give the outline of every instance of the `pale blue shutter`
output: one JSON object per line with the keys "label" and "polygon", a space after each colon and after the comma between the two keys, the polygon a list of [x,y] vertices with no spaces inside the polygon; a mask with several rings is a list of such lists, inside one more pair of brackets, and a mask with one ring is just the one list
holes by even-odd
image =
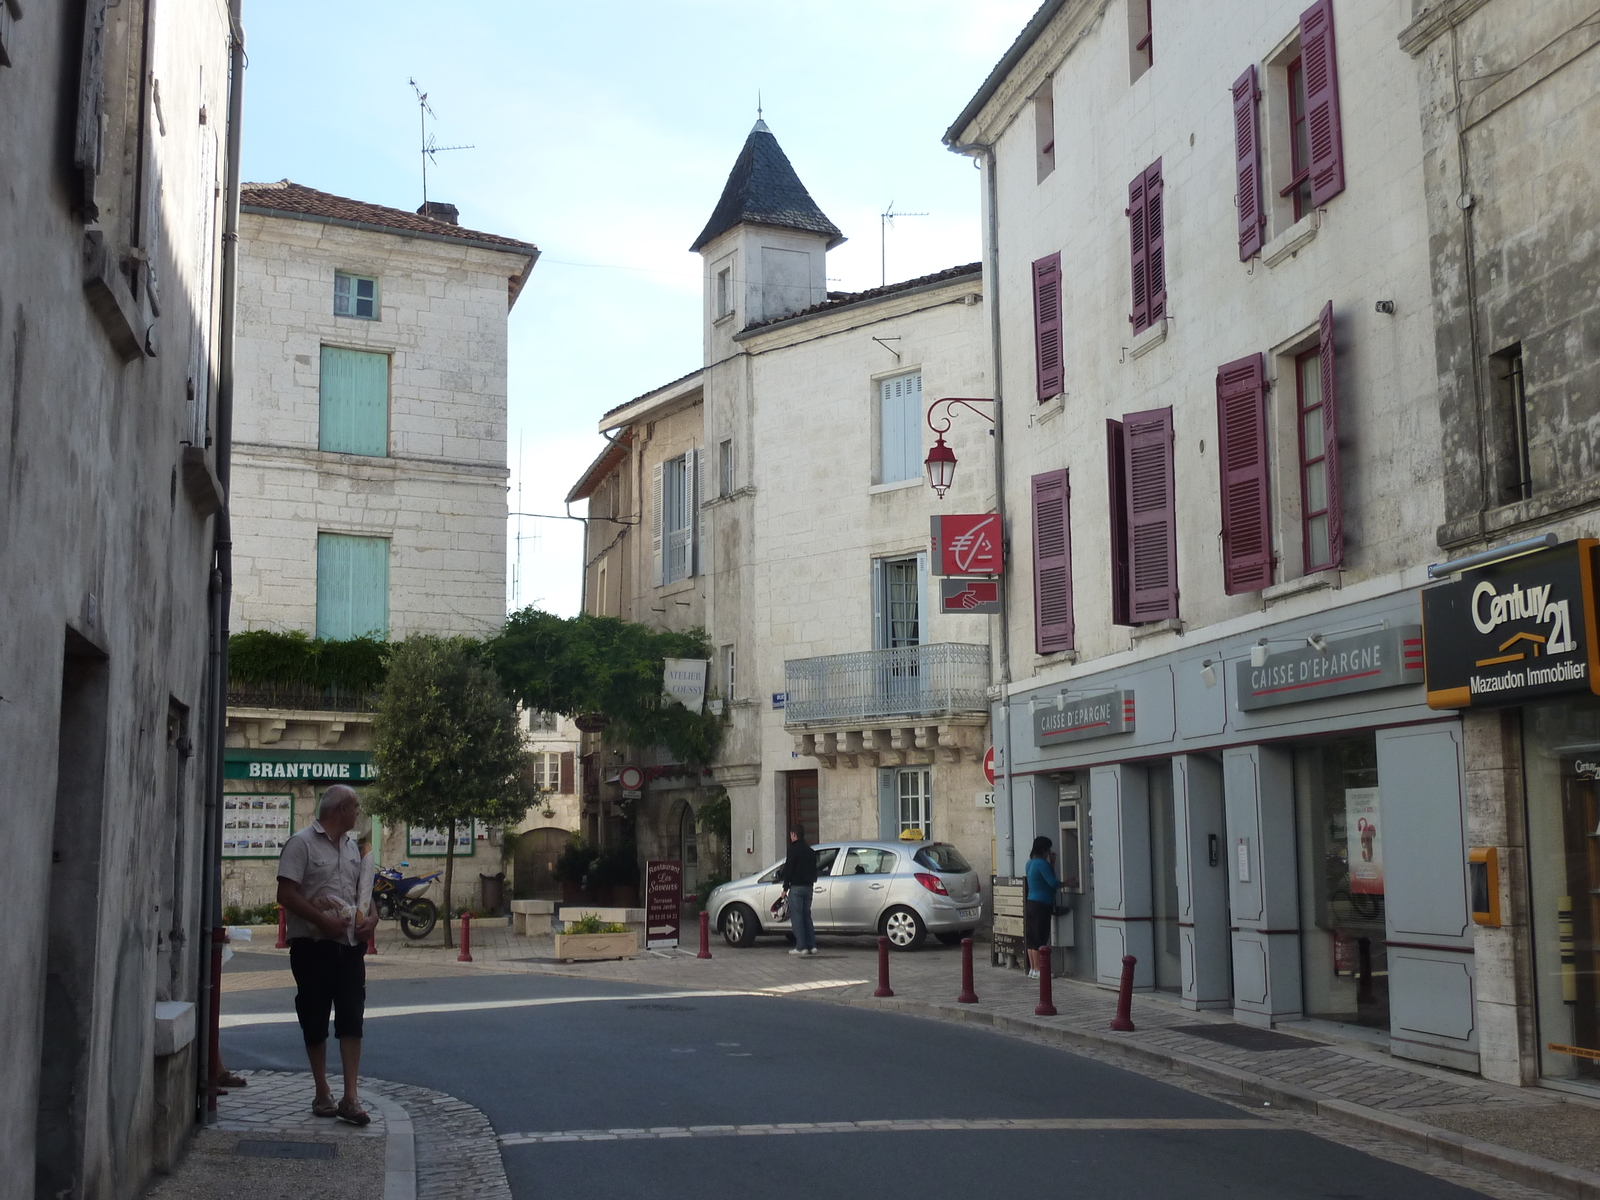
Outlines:
{"label": "pale blue shutter", "polygon": [[898,795],[897,791],[898,771],[893,768],[878,768],[878,839],[882,841],[895,841],[898,837]]}
{"label": "pale blue shutter", "polygon": [[920,372],[902,378],[902,435],[901,444],[902,464],[899,479],[906,480],[918,478],[922,469],[922,437],[921,377]]}
{"label": "pale blue shutter", "polygon": [[322,533],[318,536],[316,636],[331,640],[344,640],[365,635],[388,638],[388,539]]}
{"label": "pale blue shutter", "polygon": [[373,456],[386,456],[388,439],[388,399],[389,361],[387,355],[354,351],[324,346],[321,351],[320,390],[319,450]]}
{"label": "pale blue shutter", "polygon": [[882,381],[880,388],[880,467],[878,483],[889,483],[897,481],[903,477],[900,473],[901,468],[904,414],[904,407],[899,398],[896,378]]}

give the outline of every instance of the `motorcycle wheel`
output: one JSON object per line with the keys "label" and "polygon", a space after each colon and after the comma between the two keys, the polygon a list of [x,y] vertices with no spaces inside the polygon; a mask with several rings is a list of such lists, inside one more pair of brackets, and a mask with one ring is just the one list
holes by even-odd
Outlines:
{"label": "motorcycle wheel", "polygon": [[425,899],[406,900],[398,918],[401,930],[406,937],[416,940],[426,937],[433,929],[437,921],[438,913],[437,907],[431,900]]}

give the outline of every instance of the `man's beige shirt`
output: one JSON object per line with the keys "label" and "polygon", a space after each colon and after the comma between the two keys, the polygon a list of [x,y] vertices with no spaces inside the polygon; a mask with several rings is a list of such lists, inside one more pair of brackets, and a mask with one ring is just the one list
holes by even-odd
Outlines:
{"label": "man's beige shirt", "polygon": [[[360,895],[362,854],[352,834],[347,831],[336,844],[330,840],[319,819],[309,825],[291,836],[281,851],[277,877],[298,884],[303,895],[314,903],[321,897],[332,897],[344,904],[356,904]],[[326,935],[310,922],[292,912],[286,914],[286,930],[288,938],[303,937],[325,939]],[[353,934],[346,934],[342,940],[355,945]]]}

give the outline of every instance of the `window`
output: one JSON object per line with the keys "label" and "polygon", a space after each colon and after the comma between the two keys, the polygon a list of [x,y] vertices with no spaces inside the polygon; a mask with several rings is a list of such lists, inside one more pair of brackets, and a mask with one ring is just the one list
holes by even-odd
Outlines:
{"label": "window", "polygon": [[921,607],[925,561],[921,555],[908,557],[875,560],[875,649],[894,649],[922,644]]}
{"label": "window", "polygon": [[1136,334],[1165,318],[1166,304],[1164,236],[1164,190],[1162,180],[1162,163],[1159,159],[1132,181],[1129,187],[1129,208],[1132,279],[1132,310],[1129,318]]}
{"label": "window", "polygon": [[1289,129],[1290,180],[1280,191],[1280,195],[1290,199],[1292,203],[1294,220],[1299,221],[1311,207],[1311,175],[1309,130],[1307,123],[1305,81],[1302,55],[1292,60],[1288,66],[1286,92]]}
{"label": "window", "polygon": [[730,266],[717,270],[716,279],[716,316],[720,318],[729,315],[733,312],[733,289]]}
{"label": "window", "polygon": [[663,586],[698,574],[696,526],[696,516],[698,508],[700,451],[690,451],[685,454],[659,463],[653,469],[653,573],[655,586]]}
{"label": "window", "polygon": [[1034,475],[1032,481],[1034,601],[1037,653],[1043,655],[1074,649],[1070,527],[1070,489],[1067,470],[1063,469]]}
{"label": "window", "polygon": [[1259,590],[1271,584],[1273,563],[1269,498],[1264,356],[1258,353],[1219,367],[1217,375],[1218,447],[1221,474],[1222,542],[1225,594],[1232,595]]}
{"label": "window", "polygon": [[1036,139],[1036,178],[1040,183],[1054,171],[1056,165],[1053,90],[1052,79],[1033,97]]}
{"label": "window", "polygon": [[1260,144],[1258,109],[1260,98],[1255,64],[1251,64],[1234,84],[1232,90],[1236,143],[1236,201],[1240,262],[1248,261],[1260,251],[1264,242],[1266,218],[1261,189],[1260,168]]}
{"label": "window", "polygon": [[1337,426],[1333,310],[1330,302],[1321,313],[1317,348],[1295,358],[1304,571],[1308,573],[1341,565],[1343,558],[1342,518]]}
{"label": "window", "polygon": [[729,644],[722,647],[724,699],[731,700],[735,697],[736,667],[736,652],[734,644]]}
{"label": "window", "polygon": [[912,372],[879,381],[879,483],[890,483],[919,478],[922,471],[922,384],[920,372]]}
{"label": "window", "polygon": [[1108,451],[1111,482],[1110,496],[1113,624],[1138,625],[1178,617],[1172,408],[1166,408],[1126,415],[1121,422],[1108,421]]}
{"label": "window", "polygon": [[1064,372],[1062,346],[1061,281],[1060,255],[1058,251],[1032,263],[1036,351],[1037,397],[1040,403],[1048,402],[1064,390]]}
{"label": "window", "polygon": [[1153,35],[1152,0],[1127,0],[1129,33],[1130,82],[1138,79],[1153,66]]}
{"label": "window", "polygon": [[572,794],[574,790],[575,757],[572,751],[559,752],[534,752],[529,757],[529,781],[537,790],[560,794]]}
{"label": "window", "polygon": [[1333,0],[1315,0],[1301,16],[1300,32],[1305,114],[1310,175],[1310,205],[1318,208],[1344,189],[1341,124],[1333,20]]}
{"label": "window", "polygon": [[334,315],[373,320],[379,319],[377,279],[357,276],[339,272],[335,272]]}
{"label": "window", "polygon": [[320,355],[319,450],[373,456],[387,456],[389,403],[389,359],[387,355],[323,346]]}
{"label": "window", "polygon": [[528,709],[522,709],[522,721],[524,730],[532,733],[556,731],[558,724],[558,715],[554,713]]}
{"label": "window", "polygon": [[1491,356],[1491,378],[1493,389],[1495,439],[1499,449],[1496,463],[1500,503],[1511,503],[1530,497],[1534,491],[1531,467],[1530,441],[1523,356],[1520,343]]}
{"label": "window", "polygon": [[914,861],[930,870],[946,873],[960,873],[972,871],[973,867],[955,847],[948,844],[941,843],[921,848],[914,856]]}
{"label": "window", "polygon": [[388,634],[389,539],[319,532],[317,550],[317,592],[316,637],[330,640],[345,640],[365,635],[386,639]]}
{"label": "window", "polygon": [[872,847],[851,847],[846,856],[841,874],[846,876],[857,875],[880,875],[892,873],[899,856],[893,852]]}
{"label": "window", "polygon": [[902,769],[897,772],[898,814],[897,837],[919,840],[926,840],[932,837],[931,814],[931,771],[924,769]]}
{"label": "window", "polygon": [[719,496],[725,497],[731,495],[735,489],[734,447],[732,439],[725,439],[718,444],[718,462]]}

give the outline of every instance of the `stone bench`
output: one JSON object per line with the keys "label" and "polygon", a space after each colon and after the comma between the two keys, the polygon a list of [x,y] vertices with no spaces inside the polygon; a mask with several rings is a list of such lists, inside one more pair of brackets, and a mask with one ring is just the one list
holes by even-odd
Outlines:
{"label": "stone bench", "polygon": [[646,938],[645,910],[641,908],[601,907],[577,904],[563,904],[560,910],[558,923],[563,933],[568,925],[592,915],[604,924],[621,924],[636,935],[639,949],[644,949]]}
{"label": "stone bench", "polygon": [[548,900],[511,900],[510,906],[514,934],[520,936],[530,936],[548,932],[550,927],[550,919],[555,909],[555,902]]}

